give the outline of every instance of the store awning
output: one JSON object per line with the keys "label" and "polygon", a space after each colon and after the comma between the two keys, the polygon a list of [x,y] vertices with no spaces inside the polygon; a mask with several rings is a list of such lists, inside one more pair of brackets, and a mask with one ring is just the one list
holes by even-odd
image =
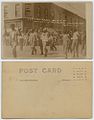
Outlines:
{"label": "store awning", "polygon": [[69,2],[71,3],[67,2],[69,3],[65,2],[67,3],[63,2],[64,3],[59,2],[57,3],[53,3],[57,5],[58,5],[58,6],[63,8],[79,16],[83,18],[85,18],[85,3],[83,2],[79,3],[81,2]]}

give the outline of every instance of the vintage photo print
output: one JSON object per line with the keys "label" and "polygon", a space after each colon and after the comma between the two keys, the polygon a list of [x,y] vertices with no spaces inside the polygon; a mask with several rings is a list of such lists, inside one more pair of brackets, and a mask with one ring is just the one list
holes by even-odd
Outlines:
{"label": "vintage photo print", "polygon": [[72,59],[79,58],[92,58],[92,3],[90,2],[61,2],[53,3],[55,2],[45,3],[41,3],[21,2],[3,2],[2,5],[2,58],[61,58],[65,59],[74,58]]}

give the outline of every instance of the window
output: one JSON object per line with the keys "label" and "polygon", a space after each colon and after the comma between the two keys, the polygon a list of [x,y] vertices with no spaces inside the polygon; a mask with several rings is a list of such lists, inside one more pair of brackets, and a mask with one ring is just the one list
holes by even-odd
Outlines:
{"label": "window", "polygon": [[59,20],[62,20],[62,13],[59,12]]}
{"label": "window", "polygon": [[68,19],[67,15],[65,15],[65,25],[67,25]]}
{"label": "window", "polygon": [[31,4],[30,3],[26,3],[25,6],[25,15],[26,17],[30,17],[31,15]]}
{"label": "window", "polygon": [[54,19],[55,18],[55,14],[54,10],[51,10],[50,15],[51,13],[51,19]]}
{"label": "window", "polygon": [[37,17],[40,18],[41,16],[41,7],[39,5],[37,8]]}
{"label": "window", "polygon": [[20,17],[20,4],[15,4],[15,17]]}
{"label": "window", "polygon": [[4,7],[4,18],[8,18],[8,6],[6,4]]}
{"label": "window", "polygon": [[70,20],[71,24],[73,20],[72,21],[72,17]]}
{"label": "window", "polygon": [[49,18],[48,17],[48,10],[49,9],[45,8],[44,13],[45,19]]}
{"label": "window", "polygon": [[67,16],[65,14],[65,20],[67,20]]}

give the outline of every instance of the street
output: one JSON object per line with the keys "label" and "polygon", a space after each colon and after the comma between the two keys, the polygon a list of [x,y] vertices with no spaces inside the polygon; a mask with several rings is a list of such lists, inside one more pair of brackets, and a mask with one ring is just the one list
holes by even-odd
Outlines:
{"label": "street", "polygon": [[[20,46],[17,46],[16,48],[17,54],[17,58],[26,58],[24,59],[29,58],[57,58],[55,57],[60,58],[66,58],[65,54],[64,53],[62,45],[57,45],[59,46],[55,46],[57,47],[57,51],[50,51],[49,45],[48,47],[47,45],[48,53],[47,57],[46,57],[43,55],[41,55],[40,48],[39,46],[36,47],[37,51],[37,53],[38,54],[34,55],[31,54],[32,50],[30,46],[24,46],[22,51],[21,49],[20,51]],[[2,52],[3,58],[11,58],[9,59],[13,58],[12,50],[11,46],[5,46],[4,44]],[[81,52],[81,46],[79,46],[79,57],[77,58],[83,58],[84,56]],[[70,52],[67,54],[67,58],[73,58],[73,56]]]}

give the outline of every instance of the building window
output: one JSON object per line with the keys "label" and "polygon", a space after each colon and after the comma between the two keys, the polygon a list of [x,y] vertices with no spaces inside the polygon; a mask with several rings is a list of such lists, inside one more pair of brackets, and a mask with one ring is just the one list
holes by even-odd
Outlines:
{"label": "building window", "polygon": [[4,18],[8,18],[8,6],[6,4],[4,7]]}
{"label": "building window", "polygon": [[70,20],[71,24],[73,20],[72,21],[72,17]]}
{"label": "building window", "polygon": [[15,17],[20,17],[20,4],[15,4]]}
{"label": "building window", "polygon": [[62,20],[62,13],[59,12],[59,20]]}
{"label": "building window", "polygon": [[48,10],[49,9],[45,8],[44,13],[45,19],[48,19]]}
{"label": "building window", "polygon": [[26,3],[25,6],[25,15],[26,17],[30,17],[31,15],[31,4],[30,3]]}
{"label": "building window", "polygon": [[50,17],[52,20],[55,19],[55,14],[54,10],[51,10],[50,15]]}
{"label": "building window", "polygon": [[67,16],[65,14],[65,20],[67,20]]}
{"label": "building window", "polygon": [[41,7],[39,5],[37,8],[37,17],[40,18],[41,16]]}
{"label": "building window", "polygon": [[78,19],[78,25],[80,21],[79,20],[79,16]]}
{"label": "building window", "polygon": [[65,15],[65,25],[67,25],[68,19],[67,15]]}

